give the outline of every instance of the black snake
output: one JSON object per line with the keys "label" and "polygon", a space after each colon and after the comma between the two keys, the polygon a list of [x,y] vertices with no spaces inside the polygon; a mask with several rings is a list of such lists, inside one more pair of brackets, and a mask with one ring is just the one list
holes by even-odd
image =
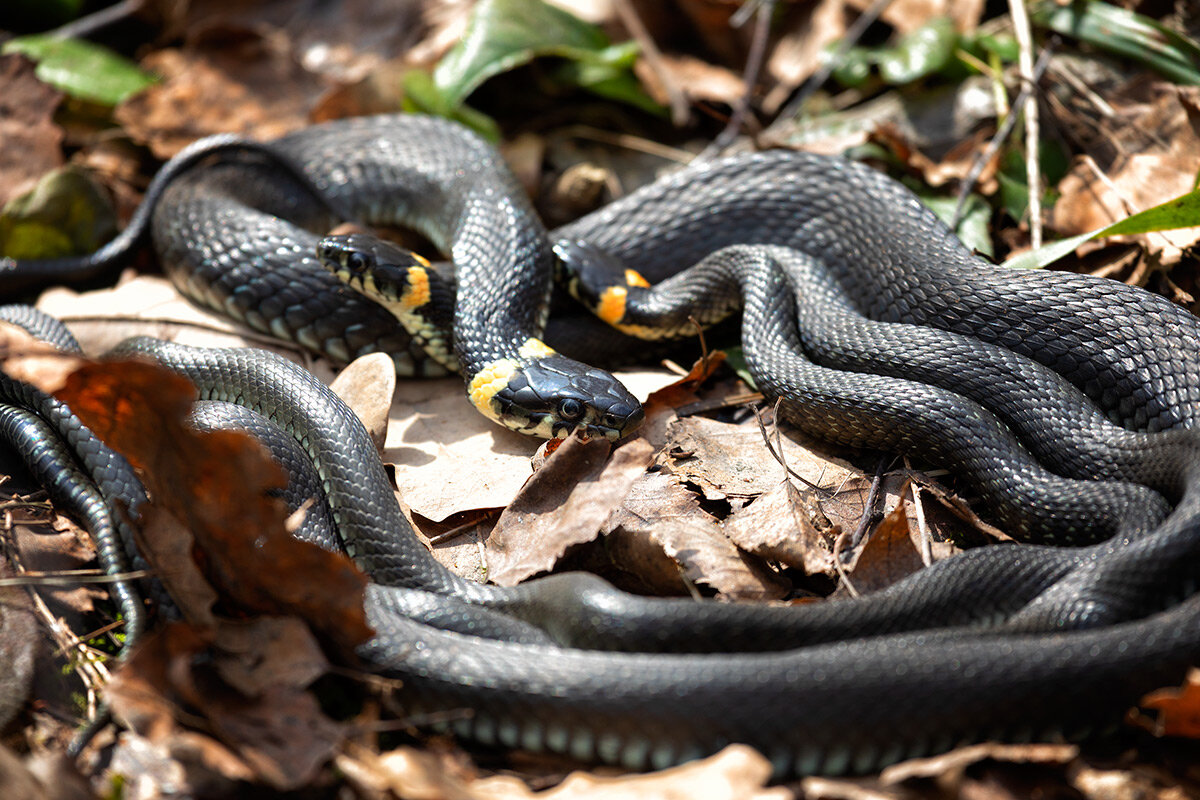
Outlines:
{"label": "black snake", "polygon": [[[312,461],[340,539],[372,578],[367,612],[378,633],[362,655],[405,680],[401,694],[413,711],[470,707],[474,714],[447,725],[481,742],[545,749],[638,767],[672,764],[738,740],[758,746],[782,773],[861,770],[991,736],[1020,740],[1108,727],[1143,691],[1177,679],[1200,658],[1200,598],[1193,596],[1200,545],[1200,456],[1194,432],[1200,389],[1195,318],[1165,300],[1113,282],[1057,273],[1006,271],[977,259],[906,189],[865,165],[781,150],[693,165],[547,236],[489,147],[450,123],[404,115],[332,123],[289,135],[254,157],[171,171],[155,196],[152,232],[166,271],[189,297],[342,359],[379,348],[392,353],[400,369],[420,373],[426,362],[383,310],[350,293],[314,263],[318,238],[282,218],[324,229],[332,216],[418,227],[449,252],[456,266],[455,353],[472,383],[497,360],[527,367],[546,304],[540,284],[531,305],[506,305],[549,267],[555,240],[570,280],[595,285],[613,264],[667,284],[640,298],[641,279],[624,280],[618,322],[637,329],[641,302],[665,312],[711,290],[744,298],[743,343],[755,378],[794,423],[841,443],[917,453],[963,474],[1006,528],[1048,544],[973,550],[863,599],[801,608],[754,607],[634,598],[584,575],[551,576],[508,591],[470,584],[432,561],[395,507],[370,439],[341,403],[301,369],[253,351],[198,351],[139,339],[122,350],[150,355],[191,377],[209,399],[237,398],[290,431]],[[618,389],[586,414],[590,426],[614,411],[636,418]],[[552,385],[575,373],[611,388],[607,376],[554,366]],[[480,300],[471,293],[480,283],[507,287]],[[29,264],[9,265],[14,282],[26,280]]]}

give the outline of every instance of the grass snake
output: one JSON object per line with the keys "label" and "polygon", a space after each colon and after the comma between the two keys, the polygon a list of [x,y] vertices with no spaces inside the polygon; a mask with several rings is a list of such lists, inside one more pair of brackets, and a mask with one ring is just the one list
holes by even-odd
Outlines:
{"label": "grass snake", "polygon": [[[362,655],[403,680],[402,697],[414,712],[469,707],[474,715],[447,725],[482,742],[546,749],[638,767],[666,765],[742,740],[766,752],[780,774],[871,770],[891,761],[993,736],[1019,741],[1110,726],[1141,692],[1178,679],[1200,658],[1200,600],[1193,595],[1200,544],[1200,457],[1194,432],[1200,389],[1195,318],[1165,300],[1114,282],[1058,273],[1006,271],[975,258],[906,188],[865,166],[837,158],[776,151],[692,165],[547,235],[490,147],[450,123],[404,115],[331,123],[289,135],[262,150],[192,169],[202,144],[152,192],[152,234],[166,270],[187,295],[256,326],[343,359],[381,348],[403,372],[439,371],[384,310],[349,290],[315,263],[318,234],[334,217],[415,226],[448,251],[455,265],[454,353],[474,389],[485,374],[499,387],[534,358],[560,358],[533,344],[544,321],[545,293],[535,275],[551,269],[555,243],[567,284],[626,332],[666,331],[662,313],[712,304],[714,319],[743,304],[743,341],[755,378],[795,424],[840,443],[914,453],[961,473],[1005,527],[1044,544],[974,549],[864,598],[799,608],[754,607],[631,597],[588,575],[549,576],[509,590],[471,584],[439,567],[407,526],[368,436],[341,402],[300,368],[254,350],[203,351],[139,339],[121,351],[149,355],[191,377],[207,399],[238,399],[291,434],[311,463],[340,540],[372,578],[367,612],[378,633]],[[589,396],[585,425],[602,425],[606,413],[637,420],[627,398],[597,371],[573,368],[609,392],[599,405]],[[514,309],[501,300],[533,284],[541,299]],[[482,410],[507,413],[489,392]],[[526,407],[518,427],[540,428]],[[30,264],[7,268],[22,283]],[[502,294],[473,295],[481,282]]]}

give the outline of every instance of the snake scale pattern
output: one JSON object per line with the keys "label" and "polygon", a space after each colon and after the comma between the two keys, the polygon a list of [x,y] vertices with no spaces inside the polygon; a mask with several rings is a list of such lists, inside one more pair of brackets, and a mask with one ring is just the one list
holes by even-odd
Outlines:
{"label": "snake scale pattern", "polygon": [[[754,377],[793,423],[833,442],[910,453],[958,472],[980,494],[991,517],[1035,544],[974,549],[864,598],[791,609],[632,597],[588,575],[555,575],[511,589],[474,585],[447,572],[428,555],[391,501],[386,476],[366,433],[335,396],[295,365],[255,351],[207,351],[137,339],[121,349],[156,359],[194,380],[207,400],[237,399],[293,437],[323,488],[338,539],[372,578],[366,611],[378,634],[360,653],[380,670],[403,678],[401,697],[412,712],[472,709],[444,726],[483,743],[554,751],[639,768],[679,763],[737,741],[753,744],[770,758],[778,774],[859,771],[991,736],[1016,741],[1083,734],[1111,727],[1142,692],[1177,680],[1200,659],[1200,598],[1194,594],[1200,554],[1200,455],[1195,432],[1200,395],[1197,319],[1160,297],[1106,280],[1058,273],[1008,271],[975,258],[906,188],[866,166],[836,158],[776,151],[692,165],[551,233],[544,231],[493,150],[452,123],[413,116],[386,116],[318,125],[262,147],[263,159],[233,157],[211,165],[179,162],[148,195],[153,239],[166,271],[187,295],[255,326],[344,360],[372,349],[390,352],[402,373],[438,371],[385,310],[354,294],[315,262],[319,234],[337,218],[418,228],[453,257],[458,283],[454,341],[470,386],[482,372],[501,383],[547,353],[539,343],[555,243],[571,276],[600,295],[626,275],[620,310],[605,317],[632,332],[686,307],[741,296],[743,344]],[[605,372],[579,368],[606,395],[590,399],[589,425],[609,414],[637,419]],[[35,265],[8,265],[15,286]],[[136,230],[103,258],[138,240]]]}

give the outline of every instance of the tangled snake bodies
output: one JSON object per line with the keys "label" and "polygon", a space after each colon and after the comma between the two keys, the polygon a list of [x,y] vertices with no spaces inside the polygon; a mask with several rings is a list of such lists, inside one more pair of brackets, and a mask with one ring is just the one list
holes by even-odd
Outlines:
{"label": "tangled snake bodies", "polygon": [[[404,697],[414,710],[475,709],[453,729],[484,742],[547,749],[640,767],[673,763],[739,740],[757,745],[784,772],[861,770],[993,735],[1022,740],[1107,724],[1142,691],[1173,680],[1200,657],[1200,602],[1192,594],[1200,546],[1194,422],[1200,391],[1193,318],[1161,299],[1113,283],[1072,276],[1001,271],[974,258],[901,186],[858,164],[795,153],[765,153],[688,168],[553,233],[579,282],[596,284],[587,252],[656,281],[699,262],[701,270],[671,279],[645,302],[667,304],[709,280],[743,296],[746,356],[766,392],[781,396],[790,419],[847,444],[920,452],[963,473],[1011,529],[1052,541],[1112,537],[1088,548],[1032,547],[973,550],[862,600],[807,608],[751,608],[632,598],[584,576],[554,576],[510,591],[472,585],[438,568],[389,506],[386,480],[362,428],[301,371],[255,353],[219,354],[140,342],[128,344],[193,377],[207,397],[245,395],[236,383],[264,386],[258,409],[293,431],[319,472],[341,540],[377,582],[368,593],[368,613],[379,634],[362,652],[373,663],[404,678]],[[247,180],[252,164],[220,164],[173,180],[154,209],[156,242],[173,277],[189,294],[258,326],[342,356],[385,347],[416,372],[422,362],[379,310],[337,288],[325,273],[285,271],[310,258],[316,239],[280,226],[279,214],[320,227],[332,212],[383,221],[402,201],[387,198],[380,177],[363,172],[363,129],[373,142],[432,125],[449,147],[479,153],[479,142],[446,123],[401,117],[321,126],[283,140],[306,179]],[[528,245],[542,257],[549,245],[502,226],[531,212],[504,192],[468,203],[453,180],[439,179],[410,190],[412,209],[392,217],[474,247],[451,249],[454,258],[485,260],[484,235],[463,221],[466,208],[489,208],[507,257]],[[520,326],[471,306],[480,338],[538,328],[540,308],[524,311]],[[625,279],[620,294],[635,328],[640,282]],[[510,341],[483,351],[517,361]],[[464,364],[475,358],[459,338],[456,354]]]}

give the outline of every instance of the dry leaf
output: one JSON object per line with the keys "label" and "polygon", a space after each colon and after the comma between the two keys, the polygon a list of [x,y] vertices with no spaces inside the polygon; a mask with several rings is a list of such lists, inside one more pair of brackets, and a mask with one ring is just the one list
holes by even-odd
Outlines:
{"label": "dry leaf", "polygon": [[647,774],[604,777],[578,772],[568,775],[557,787],[544,791],[532,791],[525,782],[510,776],[496,776],[473,780],[448,775],[443,763],[428,753],[404,747],[379,755],[363,752],[339,756],[338,766],[352,782],[377,797],[391,797],[409,800],[587,800],[603,798],[607,800],[728,800],[786,800],[794,795],[784,787],[766,787],[772,769],[766,759],[748,747],[731,745],[713,756],[678,767]]}
{"label": "dry leaf", "polygon": [[[858,595],[879,590],[899,581],[925,566],[919,549],[913,539],[905,502],[895,507],[874,530],[853,562],[847,579]],[[834,596],[853,596],[844,582],[838,588]]]}
{"label": "dry leaf", "polygon": [[[206,751],[205,766],[235,781],[254,777],[282,790],[308,785],[345,737],[343,727],[327,718],[306,686],[327,667],[306,628],[297,620],[261,618],[243,626],[222,621],[215,630],[204,631],[175,622],[148,636],[111,680],[108,688],[113,710],[143,737],[181,757],[183,752]],[[194,727],[199,719],[221,744],[182,729],[181,722]]]}
{"label": "dry leaf", "polygon": [[18,53],[0,55],[0,94],[5,100],[0,106],[0,206],[27,190],[46,173],[63,163],[62,151],[63,131],[52,119],[62,97],[62,93],[35,78],[33,62]]}
{"label": "dry leaf", "polygon": [[94,432],[141,470],[150,496],[189,528],[203,557],[205,575],[221,595],[248,612],[298,615],[331,640],[351,649],[372,635],[363,615],[362,594],[366,579],[346,557],[294,539],[286,532],[286,506],[267,492],[285,485],[286,475],[258,443],[245,434],[226,431],[199,433],[187,425],[186,416],[196,392],[190,383],[157,365],[132,361],[85,365],[71,375],[59,395]]}
{"label": "dry leaf", "polygon": [[913,778],[932,777],[942,777],[959,773],[967,767],[977,762],[989,759],[1015,763],[1036,763],[1065,764],[1078,756],[1079,747],[1071,744],[1005,744],[993,742],[985,742],[955,749],[933,757],[907,760],[886,768],[880,773],[879,782],[884,785],[894,785]]}
{"label": "dry leaf", "polygon": [[[1139,137],[1131,151],[1120,151],[1110,165],[1087,156],[1078,157],[1069,174],[1057,185],[1061,195],[1054,206],[1048,222],[1059,234],[1068,235],[1094,230],[1130,215],[1183,195],[1192,190],[1195,165],[1200,159],[1200,136],[1193,127],[1187,111],[1186,95],[1181,95],[1173,87],[1157,84],[1152,87],[1151,98],[1120,96],[1112,98],[1118,109],[1117,127],[1129,136],[1145,137],[1147,131],[1153,134],[1149,141]],[[1131,238],[1152,251],[1158,251],[1163,264],[1172,264],[1179,259],[1182,249],[1191,246],[1200,236],[1200,228],[1188,228],[1145,235]],[[1127,147],[1133,144],[1114,137],[1115,147]],[[1123,90],[1127,93],[1138,91],[1143,84],[1136,84]]]}
{"label": "dry leaf", "polygon": [[1151,693],[1142,700],[1140,705],[1158,710],[1161,716],[1153,728],[1158,735],[1187,737],[1200,740],[1200,669],[1193,669],[1189,674],[1185,683],[1180,688],[1164,688]]}
{"label": "dry leaf", "polygon": [[614,516],[610,524],[648,537],[659,544],[666,554],[678,562],[689,581],[709,586],[730,599],[763,600],[782,598],[790,589],[790,584],[751,556],[741,552],[724,536],[717,520],[702,510],[695,495],[683,489],[671,475],[661,472],[645,474],[630,492],[620,512]]}
{"label": "dry leaf", "polygon": [[[974,30],[979,22],[983,13],[985,4],[982,0],[894,0],[884,8],[880,16],[881,20],[891,25],[900,34],[909,32],[926,24],[935,17],[944,16],[952,16],[958,31],[967,32]],[[847,4],[863,11],[871,6],[870,0],[847,0]]]}
{"label": "dry leaf", "polygon": [[307,121],[307,110],[324,88],[320,81],[300,67],[278,41],[243,32],[207,39],[207,46],[156,51],[142,61],[141,67],[161,76],[162,81],[133,96],[115,109],[114,117],[133,138],[148,144],[157,157],[166,159],[202,136],[225,132],[243,134],[256,139],[273,139],[303,127]]}
{"label": "dry leaf", "polygon": [[808,575],[824,574],[831,577],[837,573],[832,548],[842,528],[829,522],[820,509],[821,497],[806,487],[801,488],[786,479],[726,520],[724,526],[725,535],[740,549],[771,561],[777,561],[801,570]]}
{"label": "dry leaf", "polygon": [[752,498],[772,489],[783,475],[783,468],[770,456],[756,425],[732,425],[697,416],[674,420],[667,429],[667,441],[664,448],[671,472],[681,481],[696,485],[707,500],[723,500],[731,497]]}
{"label": "dry leaf", "polygon": [[502,515],[486,544],[489,579],[501,586],[511,586],[538,573],[551,570],[557,560],[570,546],[593,540],[605,522],[629,492],[631,485],[650,465],[651,447],[643,440],[634,440],[617,450],[609,461],[609,444],[603,440],[582,441],[573,437],[556,450],[543,467],[530,480]]}
{"label": "dry leaf", "polygon": [[[4,728],[25,704],[31,690],[36,652],[41,640],[38,634],[37,625],[29,595],[24,588],[12,586],[0,587],[0,729]],[[12,573],[6,560],[0,556],[0,578],[11,577]]]}
{"label": "dry leaf", "polygon": [[397,380],[394,362],[386,353],[372,353],[356,359],[344,368],[330,384],[330,388],[344,400],[363,423],[379,450],[383,449],[387,431],[388,415],[391,408]]}

